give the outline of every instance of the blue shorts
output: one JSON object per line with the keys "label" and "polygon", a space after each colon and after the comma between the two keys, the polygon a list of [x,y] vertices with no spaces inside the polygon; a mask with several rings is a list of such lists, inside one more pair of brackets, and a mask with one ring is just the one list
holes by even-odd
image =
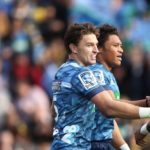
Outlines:
{"label": "blue shorts", "polygon": [[115,150],[115,149],[112,145],[112,140],[106,140],[102,141],[92,141],[91,144],[91,150]]}

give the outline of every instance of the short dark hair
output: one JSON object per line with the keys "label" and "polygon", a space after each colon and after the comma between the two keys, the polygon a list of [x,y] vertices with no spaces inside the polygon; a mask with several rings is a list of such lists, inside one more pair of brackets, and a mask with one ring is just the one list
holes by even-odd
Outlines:
{"label": "short dark hair", "polygon": [[115,35],[119,36],[117,29],[117,27],[116,29],[113,25],[105,24],[103,25],[98,28],[99,30],[100,36],[99,34],[98,41],[98,47],[103,47],[105,43],[110,35]]}
{"label": "short dark hair", "polygon": [[92,33],[96,35],[97,38],[99,36],[99,32],[97,28],[93,24],[89,23],[81,23],[83,24],[79,23],[81,24],[77,23],[73,23],[75,24],[70,25],[65,34],[64,38],[64,42],[66,49],[69,55],[71,52],[71,51],[69,47],[69,44],[74,43],[72,44],[78,45],[78,44],[83,37],[83,36],[88,34],[92,34]]}

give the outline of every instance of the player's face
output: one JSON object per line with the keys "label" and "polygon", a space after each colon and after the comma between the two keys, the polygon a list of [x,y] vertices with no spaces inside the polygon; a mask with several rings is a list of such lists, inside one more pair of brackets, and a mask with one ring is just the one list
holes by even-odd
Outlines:
{"label": "player's face", "polygon": [[111,68],[114,67],[119,66],[121,65],[122,57],[123,52],[122,43],[120,39],[117,35],[111,35],[107,38],[109,39],[104,43],[104,47],[101,50],[102,55],[104,62],[107,66],[107,67]]}
{"label": "player's face", "polygon": [[98,41],[95,35],[93,34],[87,34],[89,35],[84,35],[83,37],[77,46],[77,56],[78,60],[80,63],[81,64],[85,66],[89,65],[97,63],[96,62],[96,56],[98,52],[99,52],[97,47]]}

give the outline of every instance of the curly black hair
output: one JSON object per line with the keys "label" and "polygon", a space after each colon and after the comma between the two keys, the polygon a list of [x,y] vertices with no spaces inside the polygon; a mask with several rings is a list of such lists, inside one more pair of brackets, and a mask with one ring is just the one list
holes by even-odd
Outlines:
{"label": "curly black hair", "polygon": [[100,34],[98,38],[98,47],[103,47],[105,42],[106,42],[109,36],[111,35],[115,35],[119,36],[118,33],[117,28],[114,27],[114,26],[107,24],[105,24],[99,27],[98,28]]}

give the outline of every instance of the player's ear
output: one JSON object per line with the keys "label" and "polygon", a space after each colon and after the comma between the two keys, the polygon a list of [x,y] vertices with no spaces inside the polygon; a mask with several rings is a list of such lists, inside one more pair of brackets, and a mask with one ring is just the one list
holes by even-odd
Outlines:
{"label": "player's ear", "polygon": [[70,44],[69,45],[70,50],[71,48],[72,53],[78,53],[78,49],[76,45],[72,43]]}

